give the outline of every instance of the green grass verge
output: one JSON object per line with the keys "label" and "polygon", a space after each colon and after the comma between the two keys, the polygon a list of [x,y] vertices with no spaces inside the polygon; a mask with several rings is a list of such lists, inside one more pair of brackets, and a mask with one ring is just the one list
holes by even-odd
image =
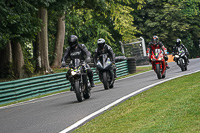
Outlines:
{"label": "green grass verge", "polygon": [[[68,91],[70,90],[68,89],[60,91],[59,91],[47,94],[42,95],[29,98],[22,100],[17,101],[5,104],[1,104],[0,107],[7,106],[9,105],[18,103],[23,102],[30,100],[39,98],[55,94]],[[145,72],[151,70],[151,67],[140,67],[136,68],[136,73],[131,74],[116,78],[119,79],[124,78],[130,76],[140,73]],[[64,69],[60,70],[57,70],[57,72],[60,71],[58,72],[62,72]],[[97,84],[101,84],[101,82],[97,82],[99,83],[94,83]]]}
{"label": "green grass verge", "polygon": [[76,130],[73,132],[84,133],[153,133],[157,132],[161,133],[169,133],[173,132],[178,133],[200,133],[200,72],[193,74],[176,79],[163,83],[152,88],[133,97],[105,112]]}

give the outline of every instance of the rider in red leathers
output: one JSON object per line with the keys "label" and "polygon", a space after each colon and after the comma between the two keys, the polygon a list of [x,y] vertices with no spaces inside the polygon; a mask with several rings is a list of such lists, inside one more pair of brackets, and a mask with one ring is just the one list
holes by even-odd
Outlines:
{"label": "rider in red leathers", "polygon": [[169,67],[167,62],[168,58],[167,53],[167,49],[166,49],[161,41],[159,41],[158,36],[156,36],[154,35],[151,42],[149,42],[147,49],[147,54],[149,57],[149,62],[151,62],[151,55],[152,51],[154,51],[156,49],[161,49],[164,53],[164,58],[166,62],[166,67],[167,69],[171,68]]}

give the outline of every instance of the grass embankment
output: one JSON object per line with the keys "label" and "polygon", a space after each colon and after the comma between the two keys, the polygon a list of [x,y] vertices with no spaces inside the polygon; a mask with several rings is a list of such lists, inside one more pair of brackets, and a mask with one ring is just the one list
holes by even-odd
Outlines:
{"label": "grass embankment", "polygon": [[165,132],[172,133],[170,132],[185,133],[195,133],[200,132],[200,72],[194,74],[186,76],[173,80],[164,83],[154,87],[140,94],[129,99],[99,116],[84,125],[76,130],[74,132],[87,133],[136,133],[144,133]]}

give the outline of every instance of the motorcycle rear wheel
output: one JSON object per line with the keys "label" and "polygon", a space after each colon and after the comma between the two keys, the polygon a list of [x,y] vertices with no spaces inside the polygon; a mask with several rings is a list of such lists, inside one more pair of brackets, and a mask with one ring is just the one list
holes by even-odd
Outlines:
{"label": "motorcycle rear wheel", "polygon": [[103,72],[102,74],[102,78],[105,91],[106,90],[109,88],[109,83],[107,77],[107,72]]}
{"label": "motorcycle rear wheel", "polygon": [[80,86],[79,81],[75,81],[74,88],[75,94],[76,92],[76,97],[78,101],[78,102],[82,102],[83,98],[82,100],[82,96],[81,92],[82,94]]}

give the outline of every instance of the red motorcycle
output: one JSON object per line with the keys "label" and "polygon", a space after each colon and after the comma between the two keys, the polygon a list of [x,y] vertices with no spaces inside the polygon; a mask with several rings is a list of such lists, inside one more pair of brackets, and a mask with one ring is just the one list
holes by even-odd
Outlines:
{"label": "red motorcycle", "polygon": [[158,78],[158,79],[165,78],[166,74],[166,65],[164,57],[163,52],[161,49],[155,49],[155,51],[152,51],[151,58],[152,63],[152,67],[156,73]]}

